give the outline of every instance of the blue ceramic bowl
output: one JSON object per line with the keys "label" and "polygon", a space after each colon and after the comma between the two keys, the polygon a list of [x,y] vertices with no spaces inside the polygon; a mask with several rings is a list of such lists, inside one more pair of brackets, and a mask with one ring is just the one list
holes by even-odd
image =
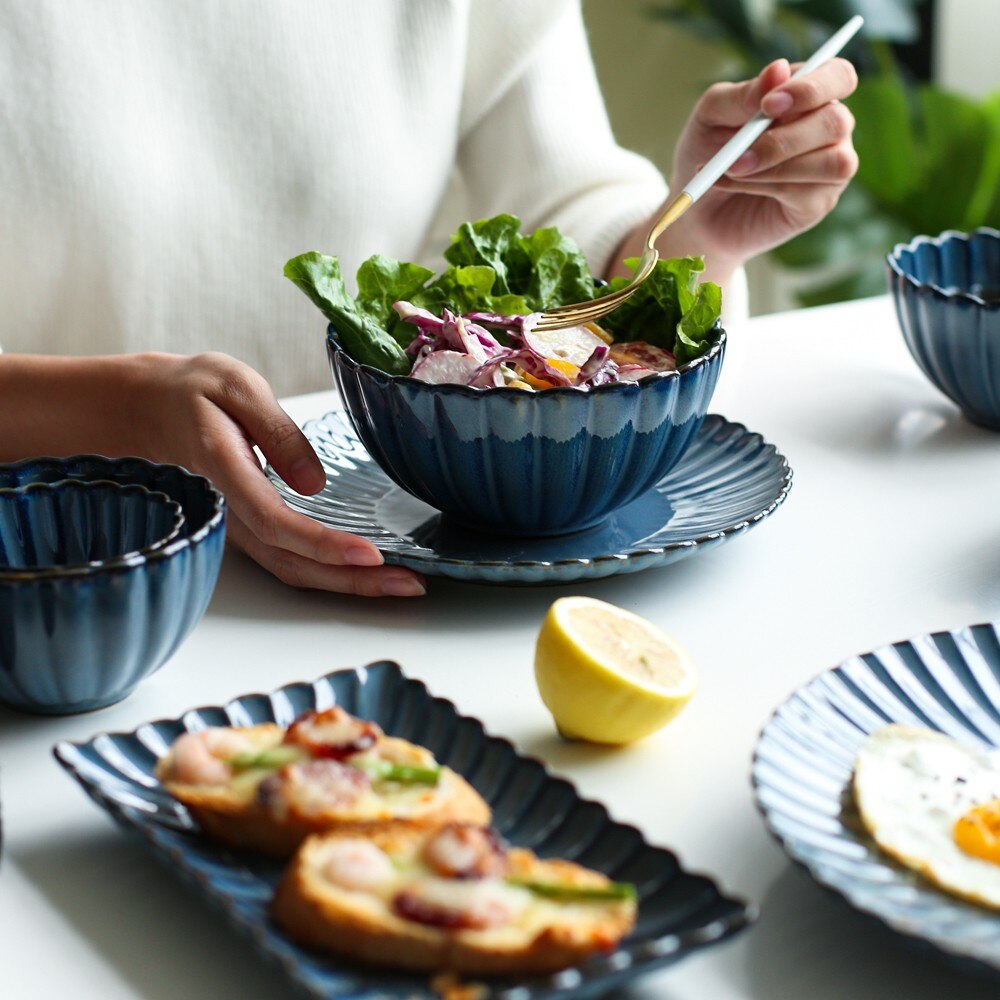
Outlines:
{"label": "blue ceramic bowl", "polygon": [[356,431],[372,458],[402,488],[472,529],[519,535],[554,535],[591,528],[651,487],[677,463],[697,434],[715,388],[724,355],[726,333],[718,327],[710,351],[678,371],[653,374],[636,383],[614,383],[590,389],[560,387],[536,392],[506,387],[483,389],[454,384],[430,384],[408,376],[391,376],[353,360],[340,345],[335,327],[329,326],[327,347],[334,378]]}
{"label": "blue ceramic bowl", "polygon": [[1000,430],[1000,231],[983,227],[969,234],[948,231],[935,238],[920,235],[908,244],[897,244],[887,258],[889,282],[905,341],[914,359],[933,384],[955,402],[972,422]]}
{"label": "blue ceramic bowl", "polygon": [[98,567],[110,561],[149,553],[163,547],[179,535],[185,523],[180,505],[163,493],[151,491],[140,485],[125,486],[109,481],[88,482],[70,479],[55,484],[37,483],[14,489],[0,489],[0,569],[45,569],[49,567]]}
{"label": "blue ceramic bowl", "polygon": [[69,714],[95,709],[120,701],[167,660],[203,615],[215,585],[223,552],[225,525],[225,501],[207,480],[176,466],[158,465],[136,458],[110,459],[94,456],[78,456],[64,459],[40,458],[0,467],[0,488],[19,488],[34,483],[53,483],[70,478],[88,481],[109,480],[124,484],[137,484],[165,494],[180,504],[186,522],[179,536],[157,551],[108,561],[105,565],[22,570],[0,569],[0,701],[20,710],[49,714]]}

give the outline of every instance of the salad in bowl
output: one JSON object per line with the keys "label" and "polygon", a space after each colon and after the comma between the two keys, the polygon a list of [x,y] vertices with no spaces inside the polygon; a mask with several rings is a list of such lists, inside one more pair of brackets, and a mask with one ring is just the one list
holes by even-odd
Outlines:
{"label": "salad in bowl", "polygon": [[555,534],[590,528],[649,488],[674,466],[699,429],[715,385],[724,352],[725,334],[720,325],[721,291],[713,282],[698,280],[705,263],[698,256],[662,260],[636,293],[597,324],[545,332],[535,329],[540,313],[553,306],[592,299],[622,287],[627,279],[597,282],[576,242],[550,227],[522,235],[517,217],[503,215],[461,225],[444,254],[447,266],[439,275],[417,264],[374,254],[358,268],[355,294],[348,289],[337,258],[310,251],[291,259],[284,272],[319,308],[329,321],[327,346],[334,377],[356,430],[372,458],[404,489],[471,528],[514,534]]}
{"label": "salad in bowl", "polygon": [[357,275],[357,296],[348,293],[337,258],[311,252],[289,260],[284,273],[313,300],[337,330],[343,347],[354,360],[393,375],[408,375],[430,383],[458,383],[480,388],[511,387],[532,391],[561,386],[588,388],[618,381],[636,381],[656,372],[672,371],[706,352],[722,307],[719,285],[696,280],[704,267],[702,258],[689,257],[661,260],[637,293],[597,324],[539,333],[533,328],[544,309],[593,299],[626,285],[625,277],[604,285],[595,280],[579,247],[555,228],[539,229],[528,235],[519,234],[520,220],[510,214],[461,225],[444,254],[449,266],[439,275],[424,267],[375,254],[362,264]]}

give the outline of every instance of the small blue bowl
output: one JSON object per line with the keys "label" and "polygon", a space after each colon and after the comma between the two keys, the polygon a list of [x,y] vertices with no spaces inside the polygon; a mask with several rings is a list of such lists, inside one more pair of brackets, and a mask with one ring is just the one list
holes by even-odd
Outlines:
{"label": "small blue bowl", "polygon": [[122,485],[109,481],[88,482],[70,479],[55,484],[37,483],[14,489],[0,489],[0,569],[44,570],[51,567],[71,568],[103,565],[110,561],[149,553],[163,547],[179,535],[185,523],[180,505],[163,493],[151,491],[140,485]]}
{"label": "small blue bowl", "polygon": [[72,714],[104,707],[126,698],[143,679],[161,667],[202,617],[214,588],[222,558],[225,532],[225,502],[207,480],[176,466],[154,464],[141,459],[77,456],[65,459],[41,458],[0,466],[0,488],[12,489],[70,479],[136,484],[166,495],[180,504],[186,522],[179,536],[154,552],[113,559],[99,565],[22,570],[0,568],[0,701],[16,709],[43,714]]}
{"label": "small blue bowl", "polygon": [[352,359],[340,344],[334,325],[328,329],[327,347],[334,378],[357,433],[373,459],[403,489],[472,529],[515,535],[556,535],[589,529],[650,488],[677,463],[698,432],[716,384],[724,355],[726,333],[717,326],[709,352],[676,371],[653,374],[635,383],[612,383],[591,389],[560,387],[535,392],[507,387],[484,389],[455,384],[430,384],[408,376],[391,376]]}
{"label": "small blue bowl", "polygon": [[887,257],[888,278],[905,341],[916,362],[933,384],[955,402],[972,422],[994,429],[1000,429],[1000,231],[983,227],[967,234],[948,230],[937,237],[919,236],[908,244],[897,244]]}

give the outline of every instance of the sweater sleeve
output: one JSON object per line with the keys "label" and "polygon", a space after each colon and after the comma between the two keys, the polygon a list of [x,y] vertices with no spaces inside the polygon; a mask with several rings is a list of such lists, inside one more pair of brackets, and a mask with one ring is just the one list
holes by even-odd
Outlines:
{"label": "sweater sleeve", "polygon": [[593,67],[578,0],[504,0],[474,0],[470,11],[468,61],[457,164],[471,211],[480,218],[508,210],[520,215],[526,229],[554,224],[578,241],[597,275],[605,272],[620,241],[655,210],[667,195],[664,179],[650,161],[619,146],[614,139]]}

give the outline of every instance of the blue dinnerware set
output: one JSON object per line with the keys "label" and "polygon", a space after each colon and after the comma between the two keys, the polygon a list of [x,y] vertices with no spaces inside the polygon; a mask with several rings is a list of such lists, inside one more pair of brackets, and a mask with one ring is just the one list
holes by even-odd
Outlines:
{"label": "blue dinnerware set", "polygon": [[957,404],[971,421],[992,429],[1000,429],[1000,230],[982,227],[968,234],[948,230],[936,238],[919,236],[908,244],[898,244],[887,257],[889,283],[906,344],[919,367],[933,384]]}
{"label": "blue dinnerware set", "polygon": [[[524,585],[594,578],[664,564],[744,532],[774,511],[790,490],[791,470],[777,450],[741,425],[706,415],[725,354],[726,332],[718,326],[710,351],[681,369],[590,389],[563,387],[539,392],[430,383],[360,365],[345,352],[332,324],[326,337],[330,365],[346,409],[303,428],[327,472],[327,487],[313,498],[296,495],[269,466],[267,474],[288,503],[325,524],[371,538],[389,562],[457,580]],[[20,710],[52,714],[82,712],[118,702],[166,661],[204,614],[218,575],[224,540],[225,501],[206,479],[179,468],[134,458],[36,458],[0,468],[0,702]],[[187,872],[266,953],[276,957],[305,989],[323,997],[366,996],[383,981],[298,950],[269,927],[266,910],[276,870],[248,862],[233,898],[232,859],[189,837],[193,821],[158,785],[150,770],[168,740],[190,725],[279,720],[256,716],[292,704],[342,703],[352,711],[389,713],[379,720],[390,732],[402,718],[417,727],[407,735],[461,764],[469,754],[487,770],[499,826],[525,827],[521,806],[504,792],[508,785],[533,789],[525,800],[548,803],[529,818],[557,838],[567,826],[552,823],[552,802],[576,821],[598,822],[611,857],[633,866],[621,876],[639,882],[644,923],[631,944],[587,968],[572,988],[557,980],[521,984],[518,996],[590,995],[737,931],[753,917],[753,907],[671,863],[669,881],[661,878],[664,861],[632,828],[622,826],[544,770],[385,662],[184,715],[116,735],[111,757],[102,738],[55,748],[59,760],[121,824],[142,834],[169,865]],[[1000,632],[983,625],[858,657],[819,677],[779,709],[761,735],[752,771],[758,806],[790,856],[861,910],[968,967],[995,973],[996,928],[983,916],[918,885],[883,858],[849,819],[838,820],[856,746],[864,734],[891,720],[937,725],[939,691],[968,688],[975,717],[979,689],[1000,690]],[[900,243],[887,257],[889,283],[907,346],[925,375],[975,423],[1000,430],[1000,232],[984,229]]]}
{"label": "blue dinnerware set", "polygon": [[142,459],[78,456],[64,459],[38,458],[0,467],[0,701],[19,710],[49,714],[69,714],[100,708],[121,700],[165,662],[204,614],[219,571],[224,539],[224,499],[206,480],[175,466],[153,464]]}

